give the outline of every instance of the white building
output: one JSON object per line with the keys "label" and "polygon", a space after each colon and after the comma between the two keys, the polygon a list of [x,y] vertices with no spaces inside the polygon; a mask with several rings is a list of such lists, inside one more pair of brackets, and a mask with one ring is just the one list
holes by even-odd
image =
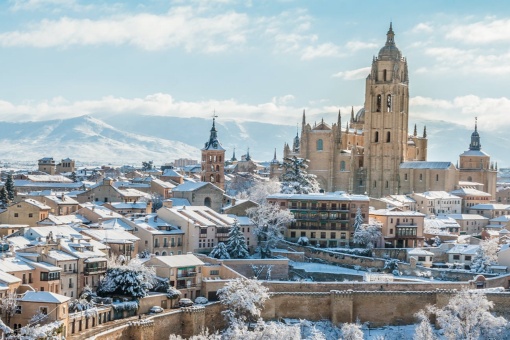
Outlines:
{"label": "white building", "polygon": [[462,199],[445,191],[429,191],[422,193],[413,193],[409,195],[416,201],[416,210],[427,215],[433,215],[454,214],[461,213],[462,203]]}

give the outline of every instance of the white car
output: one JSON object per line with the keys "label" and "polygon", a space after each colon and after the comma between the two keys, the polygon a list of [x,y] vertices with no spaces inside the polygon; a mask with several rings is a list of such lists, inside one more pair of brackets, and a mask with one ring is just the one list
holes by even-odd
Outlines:
{"label": "white car", "polygon": [[149,313],[153,314],[158,313],[164,312],[163,311],[164,309],[162,307],[158,306],[154,306],[149,309]]}
{"label": "white car", "polygon": [[194,304],[192,300],[187,298],[183,298],[179,300],[179,307],[188,307],[193,305]]}

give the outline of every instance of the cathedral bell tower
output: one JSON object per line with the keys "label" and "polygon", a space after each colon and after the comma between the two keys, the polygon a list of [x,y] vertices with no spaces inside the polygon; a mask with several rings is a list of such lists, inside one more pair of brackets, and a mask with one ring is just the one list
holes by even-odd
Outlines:
{"label": "cathedral bell tower", "polygon": [[209,141],[206,142],[204,148],[201,149],[202,160],[201,163],[201,180],[204,182],[210,182],[224,190],[224,172],[225,150],[221,145],[222,144],[218,141],[217,132],[215,125],[215,120],[216,116],[213,116],[213,123],[211,128]]}
{"label": "cathedral bell tower", "polygon": [[380,197],[398,193],[400,188],[398,172],[400,164],[405,161],[407,150],[408,129],[409,85],[407,62],[396,45],[394,39],[395,35],[390,22],[386,43],[379,52],[378,56],[373,58],[371,71],[366,80],[364,130],[364,155],[363,166],[366,171],[366,178],[365,183],[359,183],[371,197]]}

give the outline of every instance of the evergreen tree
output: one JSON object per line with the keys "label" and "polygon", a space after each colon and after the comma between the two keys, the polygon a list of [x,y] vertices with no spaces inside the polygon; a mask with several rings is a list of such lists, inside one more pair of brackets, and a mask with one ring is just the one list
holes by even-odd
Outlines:
{"label": "evergreen tree", "polygon": [[234,224],[232,225],[230,230],[229,235],[226,246],[227,251],[232,259],[244,259],[249,256],[249,252],[247,247],[245,238],[240,228],[238,221],[234,219]]}
{"label": "evergreen tree", "polygon": [[497,254],[499,245],[497,239],[493,239],[491,240],[487,240],[480,242],[480,245],[477,251],[472,260],[470,267],[472,271],[479,273],[485,272],[489,272],[490,266],[497,263],[498,258]]}
{"label": "evergreen tree", "polygon": [[230,259],[230,256],[224,243],[223,242],[219,242],[212,250],[209,255],[209,257],[220,259]]}
{"label": "evergreen tree", "polygon": [[0,190],[0,204],[2,204],[4,205],[8,203],[8,197],[7,192],[4,185]]}
{"label": "evergreen tree", "polygon": [[7,179],[5,183],[5,188],[7,192],[7,197],[9,201],[13,201],[14,199],[15,194],[12,173],[9,173],[7,177]]}
{"label": "evergreen tree", "polygon": [[354,225],[353,226],[355,231],[359,229],[362,225],[364,222],[364,221],[361,210],[358,206],[356,213],[354,221]]}
{"label": "evergreen tree", "polygon": [[77,176],[75,171],[74,170],[71,174],[70,178],[75,184],[77,181]]}
{"label": "evergreen tree", "polygon": [[281,192],[285,194],[301,194],[318,193],[320,190],[320,186],[315,175],[307,173],[306,169],[308,168],[308,160],[292,156],[284,159],[283,167],[284,169],[281,179]]}

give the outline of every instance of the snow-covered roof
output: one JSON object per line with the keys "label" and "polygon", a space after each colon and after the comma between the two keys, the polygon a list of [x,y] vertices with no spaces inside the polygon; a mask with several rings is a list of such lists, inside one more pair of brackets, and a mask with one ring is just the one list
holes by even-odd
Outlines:
{"label": "snow-covered roof", "polygon": [[0,271],[8,272],[29,271],[33,270],[35,268],[31,266],[27,263],[28,262],[16,257],[8,257],[4,258],[0,258]]}
{"label": "snow-covered roof", "polygon": [[128,231],[132,231],[133,227],[123,218],[113,218],[115,219],[110,219],[103,221],[100,223],[96,223],[89,225],[91,228],[96,227],[100,227],[103,229],[122,229]]}
{"label": "snow-covered roof", "polygon": [[27,291],[19,301],[27,302],[31,302],[52,303],[64,303],[70,300],[71,298],[66,296],[50,292],[44,291],[40,291],[36,292],[32,291]]}
{"label": "snow-covered roof", "polygon": [[415,193],[413,194],[419,197],[424,197],[428,199],[460,199],[460,197],[451,194],[445,191],[426,191],[428,192],[419,193]]}
{"label": "snow-covered roof", "polygon": [[159,256],[155,256],[154,258],[162,262],[172,268],[184,267],[193,266],[200,266],[205,264],[193,254],[186,254],[184,255]]}
{"label": "snow-covered roof", "polygon": [[471,196],[488,197],[492,195],[486,192],[471,188],[460,188],[462,189],[458,189],[451,191],[451,194],[459,196]]}
{"label": "snow-covered roof", "polygon": [[204,226],[230,226],[235,221],[227,215],[224,214],[220,214],[208,207],[202,206],[191,206],[189,207],[179,207],[167,208],[176,215],[186,220],[190,223],[195,225]]}
{"label": "snow-covered roof", "polygon": [[12,237],[8,237],[6,240],[9,244],[14,246],[15,249],[19,249],[24,248],[30,244],[31,242],[30,240],[23,236],[10,236]]}
{"label": "snow-covered roof", "polygon": [[448,254],[454,254],[471,255],[475,255],[480,246],[478,245],[456,244],[454,247],[447,251]]}
{"label": "snow-covered roof", "polygon": [[162,175],[162,176],[171,177],[183,177],[182,175],[173,169],[165,169],[165,170]]}
{"label": "snow-covered roof", "polygon": [[489,156],[488,154],[481,150],[468,150],[464,152],[459,156]]}
{"label": "snow-covered roof", "polygon": [[87,229],[82,231],[82,233],[88,235],[93,238],[99,241],[103,242],[120,243],[130,241],[129,243],[135,242],[140,240],[139,238],[128,232],[122,229]]}
{"label": "snow-covered roof", "polygon": [[478,204],[474,205],[469,208],[471,210],[505,210],[510,209],[510,205],[504,204],[492,203],[489,203],[485,204]]}
{"label": "snow-covered roof", "polygon": [[175,206],[191,206],[190,201],[189,203],[188,199],[182,198],[171,198],[168,200],[172,201],[172,205]]}
{"label": "snow-covered roof", "polygon": [[45,197],[45,199],[50,200],[57,204],[62,205],[75,205],[79,204],[79,202],[68,196],[64,195],[58,195],[60,196],[54,195],[48,195],[43,197]]}
{"label": "snow-covered roof", "polygon": [[408,251],[408,254],[412,256],[432,256],[435,254],[431,252],[424,249],[419,248],[415,248],[413,249]]}
{"label": "snow-covered roof", "polygon": [[501,216],[491,219],[490,222],[505,222],[505,223],[510,221],[510,215],[501,215]]}
{"label": "snow-covered roof", "polygon": [[391,216],[412,216],[423,217],[426,215],[425,214],[415,211],[404,211],[388,209],[373,209],[375,210],[370,210],[369,213],[370,215]]}
{"label": "snow-covered roof", "polygon": [[245,216],[237,216],[233,214],[228,214],[227,216],[231,218],[236,219],[241,226],[251,226],[255,224],[253,222],[249,217]]}
{"label": "snow-covered roof", "polygon": [[122,202],[110,202],[108,204],[116,209],[146,209],[147,207],[147,202],[126,203]]}
{"label": "snow-covered roof", "polygon": [[456,220],[488,220],[488,218],[480,215],[478,214],[449,214],[445,216],[447,216],[452,218]]}
{"label": "snow-covered roof", "polygon": [[447,169],[451,167],[453,163],[449,162],[440,162],[418,161],[411,161],[409,162],[404,162],[400,164],[400,168],[403,169]]}
{"label": "snow-covered roof", "polygon": [[74,189],[78,189],[82,187],[84,183],[78,182],[65,183],[59,182],[35,182],[28,180],[14,180],[14,186],[18,188],[28,187],[32,187],[52,189],[70,188]]}
{"label": "snow-covered roof", "polygon": [[333,193],[324,193],[302,194],[276,194],[268,195],[266,199],[276,199],[299,200],[313,200],[336,201],[369,201],[369,197],[366,195],[356,195],[348,194],[344,192],[337,192]]}
{"label": "snow-covered roof", "polygon": [[60,175],[26,175],[27,179],[33,182],[48,182],[67,183],[71,183],[74,182],[70,179],[64,176]]}
{"label": "snow-covered roof", "polygon": [[40,209],[43,210],[51,210],[51,207],[33,199],[26,199],[23,201],[31,205],[35,206]]}
{"label": "snow-covered roof", "polygon": [[[187,181],[175,187],[172,191],[176,192],[193,191],[198,189],[210,183],[206,182],[197,182]],[[222,189],[217,188],[220,190]]]}
{"label": "snow-covered roof", "polygon": [[172,183],[158,179],[155,179],[151,182],[154,183],[155,183],[164,188],[171,189],[175,188],[177,186]]}
{"label": "snow-covered roof", "polygon": [[104,219],[115,218],[119,218],[123,217],[123,216],[103,206],[96,205],[92,203],[85,203],[81,205],[83,206],[78,212],[83,209],[83,210],[87,210],[92,212]]}
{"label": "snow-covered roof", "polygon": [[134,223],[140,228],[144,229],[152,234],[162,234],[183,235],[184,231],[175,226],[168,223],[162,219],[157,217],[157,214],[150,214],[143,217],[137,218],[132,221]]}
{"label": "snow-covered roof", "polygon": [[13,275],[10,274],[0,270],[0,282],[6,283],[9,284],[20,282],[22,281],[22,280]]}
{"label": "snow-covered roof", "polygon": [[57,261],[62,261],[77,260],[77,257],[74,256],[65,252],[58,250],[50,250],[47,255],[48,257],[53,259]]}

